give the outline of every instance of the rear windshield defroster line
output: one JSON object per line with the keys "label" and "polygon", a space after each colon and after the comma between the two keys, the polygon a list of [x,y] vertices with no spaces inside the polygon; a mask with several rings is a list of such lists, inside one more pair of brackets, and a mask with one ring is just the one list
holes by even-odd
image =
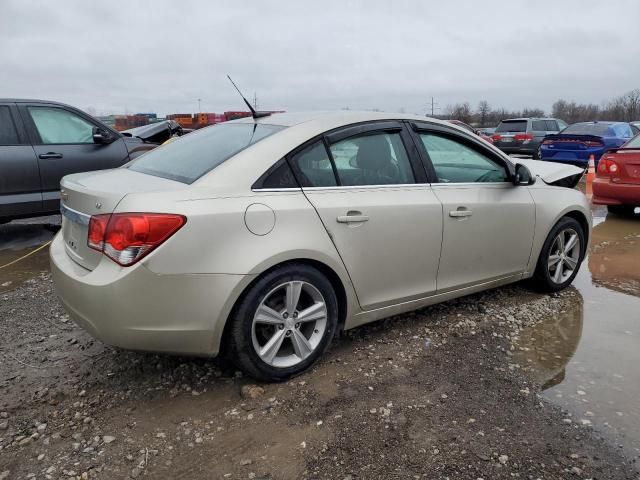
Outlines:
{"label": "rear windshield defroster line", "polygon": [[248,123],[231,123],[212,126],[184,136],[176,141],[153,150],[128,164],[126,168],[139,172],[188,184],[192,183],[225,161],[248,147],[286,127],[276,125]]}

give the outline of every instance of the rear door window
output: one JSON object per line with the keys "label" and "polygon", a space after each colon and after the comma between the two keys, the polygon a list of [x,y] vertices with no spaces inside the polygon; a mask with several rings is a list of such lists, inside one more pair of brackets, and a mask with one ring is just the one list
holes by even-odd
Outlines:
{"label": "rear door window", "polygon": [[187,135],[171,143],[155,149],[143,155],[128,165],[129,169],[147,174],[190,184],[225,161],[248,147],[286,127],[266,124],[239,123],[237,124],[218,124]]}
{"label": "rear door window", "polygon": [[299,151],[291,157],[292,163],[303,187],[330,187],[337,186],[337,183],[331,160],[322,140],[319,140]]}
{"label": "rear door window", "polygon": [[62,108],[46,107],[28,107],[28,111],[35,125],[41,140],[41,144],[84,144],[93,143],[93,129],[94,125],[74,113]]}
{"label": "rear door window", "polygon": [[545,121],[546,125],[546,130],[549,131],[557,131],[559,130],[557,122],[554,120],[547,120]]}
{"label": "rear door window", "polygon": [[527,128],[527,120],[511,120],[509,121],[502,121],[496,129],[496,133],[505,133],[509,132],[514,133],[525,133]]}
{"label": "rear door window", "polygon": [[16,145],[20,144],[19,137],[8,106],[0,106],[0,145]]}
{"label": "rear door window", "polygon": [[330,149],[335,162],[336,170],[341,185],[348,186],[407,184],[414,184],[415,180],[409,159],[403,144],[400,133],[390,133],[383,132],[374,134],[369,133],[348,138],[331,145]]}
{"label": "rear door window", "polygon": [[539,132],[543,132],[548,130],[546,121],[542,120],[535,120],[533,121],[532,122],[532,130],[535,131]]}

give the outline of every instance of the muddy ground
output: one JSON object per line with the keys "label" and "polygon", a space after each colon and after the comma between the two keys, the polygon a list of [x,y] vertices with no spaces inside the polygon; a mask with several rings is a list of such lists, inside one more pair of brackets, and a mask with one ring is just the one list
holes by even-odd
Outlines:
{"label": "muddy ground", "polygon": [[315,368],[290,382],[246,388],[254,383],[222,361],[122,352],[93,340],[69,320],[55,297],[49,275],[44,273],[13,290],[0,294],[0,478],[74,478],[295,479],[299,478],[358,479],[428,478],[433,479],[590,479],[639,479],[636,464],[624,457],[621,449],[600,438],[588,418],[575,417],[540,396],[540,388],[558,373],[522,346],[520,334],[535,324],[556,322],[558,314],[581,307],[582,296],[573,288],[554,296],[537,295],[518,285],[464,298],[350,331],[343,335]]}

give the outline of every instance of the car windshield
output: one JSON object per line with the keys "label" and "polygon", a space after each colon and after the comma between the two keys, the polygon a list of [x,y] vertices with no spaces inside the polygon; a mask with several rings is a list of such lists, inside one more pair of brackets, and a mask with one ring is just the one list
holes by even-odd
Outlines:
{"label": "car windshield", "polygon": [[560,133],[562,134],[585,135],[589,135],[604,136],[608,134],[610,126],[609,124],[595,123],[578,123],[569,126]]}
{"label": "car windshield", "polygon": [[496,133],[505,132],[526,132],[527,126],[527,120],[518,120],[516,121],[502,121],[498,126],[495,131]]}
{"label": "car windshield", "polygon": [[271,135],[285,128],[284,126],[248,123],[231,123],[212,126],[187,135],[174,142],[152,150],[126,166],[131,170],[180,182],[190,184],[225,161],[246,148]]}

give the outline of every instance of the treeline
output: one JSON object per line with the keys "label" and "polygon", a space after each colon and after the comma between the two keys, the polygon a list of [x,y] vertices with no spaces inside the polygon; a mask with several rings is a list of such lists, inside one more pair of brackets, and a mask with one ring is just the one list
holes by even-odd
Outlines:
{"label": "treeline", "polygon": [[[578,122],[599,120],[630,121],[640,120],[640,89],[636,89],[600,105],[592,104],[581,104],[560,99],[552,105],[552,110],[548,115],[554,118],[559,118],[570,124]],[[487,101],[480,101],[475,111],[468,102],[454,104],[447,106],[439,117],[446,119],[455,119],[480,127],[495,127],[502,119],[524,117],[543,117],[548,114],[543,110],[538,108],[526,108],[520,111],[516,110],[496,109],[492,108]]]}

